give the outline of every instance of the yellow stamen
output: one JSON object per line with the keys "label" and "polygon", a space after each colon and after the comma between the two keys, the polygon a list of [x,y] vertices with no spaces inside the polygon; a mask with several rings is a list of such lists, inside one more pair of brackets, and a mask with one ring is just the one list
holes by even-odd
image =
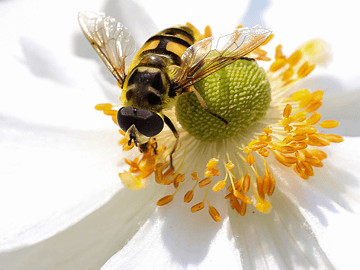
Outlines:
{"label": "yellow stamen", "polygon": [[251,199],[245,195],[242,191],[238,190],[235,190],[233,193],[235,197],[248,204],[252,203],[251,202]]}
{"label": "yellow stamen", "polygon": [[211,183],[211,179],[208,177],[204,179],[199,182],[199,187],[201,188]]}
{"label": "yellow stamen", "polygon": [[201,202],[191,207],[191,212],[194,212],[192,213],[199,211],[205,207],[205,206],[204,202]]}
{"label": "yellow stamen", "polygon": [[212,217],[214,221],[219,222],[221,221],[220,215],[216,209],[215,207],[211,206],[209,206],[209,213],[211,217]]}
{"label": "yellow stamen", "polygon": [[247,207],[247,203],[246,203],[242,201],[239,209],[236,209],[241,216],[244,216],[246,212]]}
{"label": "yellow stamen", "polygon": [[192,175],[192,180],[194,180],[194,181],[199,179],[198,174],[195,172],[194,172],[190,175]]}
{"label": "yellow stamen", "polygon": [[255,161],[255,159],[253,155],[249,154],[248,154],[246,158],[246,162],[251,166]]}
{"label": "yellow stamen", "polygon": [[247,174],[244,176],[243,189],[245,193],[248,192],[248,191],[250,187],[250,176],[251,175]]}
{"label": "yellow stamen", "polygon": [[315,112],[306,120],[306,124],[311,125],[315,125],[321,118],[321,114],[317,113],[319,112]]}
{"label": "yellow stamen", "polygon": [[168,195],[160,199],[157,203],[158,206],[162,206],[167,204],[171,202],[173,199],[173,195]]}
{"label": "yellow stamen", "polygon": [[292,110],[292,106],[289,104],[288,103],[285,107],[284,111],[283,112],[283,117],[288,118],[290,115]]}
{"label": "yellow stamen", "polygon": [[305,98],[311,95],[310,94],[310,93],[308,89],[301,89],[294,93],[291,97],[294,101],[301,101]]}
{"label": "yellow stamen", "polygon": [[289,66],[294,66],[298,63],[302,56],[302,52],[298,50],[299,51],[294,52],[288,59],[287,62],[291,65]]}
{"label": "yellow stamen", "polygon": [[259,176],[256,177],[257,189],[258,193],[261,199],[263,200],[265,199],[264,188],[264,182],[263,178],[262,178]]}
{"label": "yellow stamen", "polygon": [[226,181],[222,180],[220,181],[219,181],[214,185],[212,189],[213,189],[214,192],[216,192],[223,189],[225,187],[226,183]]}
{"label": "yellow stamen", "polygon": [[210,159],[206,166],[208,169],[214,169],[218,163],[219,161],[219,159],[213,158],[211,159]]}
{"label": "yellow stamen", "polygon": [[270,70],[273,72],[275,72],[286,65],[287,63],[285,59],[280,59],[282,58],[275,60],[275,62],[270,66]]}
{"label": "yellow stamen", "polygon": [[265,202],[257,203],[255,206],[260,212],[265,213],[265,214],[270,212],[272,208],[271,203],[267,201],[263,201]]}
{"label": "yellow stamen", "polygon": [[184,201],[185,203],[189,203],[193,198],[194,194],[194,191],[193,190],[189,190],[185,195],[184,197]]}
{"label": "yellow stamen", "polygon": [[334,128],[338,126],[340,124],[336,121],[332,120],[326,120],[322,122],[318,125],[321,126],[323,128]]}
{"label": "yellow stamen", "polygon": [[95,107],[95,109],[100,111],[111,110],[113,107],[113,105],[109,103],[104,103],[102,104],[97,104]]}

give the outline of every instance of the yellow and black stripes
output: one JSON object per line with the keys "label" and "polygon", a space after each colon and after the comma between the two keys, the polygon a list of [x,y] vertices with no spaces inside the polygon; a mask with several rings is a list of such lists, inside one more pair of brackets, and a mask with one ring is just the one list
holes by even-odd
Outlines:
{"label": "yellow and black stripes", "polygon": [[166,29],[153,36],[146,41],[144,45],[139,51],[135,57],[130,67],[130,71],[141,62],[141,66],[150,66],[155,67],[150,61],[141,61],[152,55],[156,56],[161,57],[165,64],[168,69],[171,65],[181,66],[181,57],[185,50],[195,42],[194,34],[192,30],[188,27],[184,26],[177,26],[170,28]]}

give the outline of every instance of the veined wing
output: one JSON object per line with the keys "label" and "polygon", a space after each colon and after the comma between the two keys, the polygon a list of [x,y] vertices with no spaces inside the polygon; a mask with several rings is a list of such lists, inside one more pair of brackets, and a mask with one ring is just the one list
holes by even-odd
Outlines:
{"label": "veined wing", "polygon": [[79,12],[78,18],[81,28],[88,40],[104,62],[107,67],[118,81],[122,86],[125,79],[125,58],[135,51],[134,40],[125,27],[114,19],[110,17],[106,17],[104,13],[97,13],[90,11],[86,11],[84,12]]}
{"label": "veined wing", "polygon": [[206,38],[194,44],[187,49],[182,56],[182,62],[178,76],[175,80],[176,88],[180,90],[192,85],[210,75],[220,69],[240,59],[258,47],[265,42],[271,33],[272,32],[268,29],[257,25],[252,28],[242,28],[236,29],[233,33],[216,39],[213,37]]}

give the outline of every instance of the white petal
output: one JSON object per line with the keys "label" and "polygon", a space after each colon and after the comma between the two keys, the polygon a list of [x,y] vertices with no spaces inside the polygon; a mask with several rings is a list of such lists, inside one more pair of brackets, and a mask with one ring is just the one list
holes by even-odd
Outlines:
{"label": "white petal", "polygon": [[135,2],[142,6],[151,16],[160,31],[161,30],[175,25],[188,23],[189,22],[199,29],[202,33],[206,25],[210,25],[214,32],[218,36],[228,34],[240,24],[243,23],[240,18],[246,14],[248,4],[252,1],[247,0],[243,1],[224,0],[219,5],[223,8],[220,11],[216,3],[207,4],[201,1],[183,0],[181,3],[173,4],[167,1],[161,0],[150,1],[144,0],[135,0]]}
{"label": "white petal", "polygon": [[279,192],[271,197],[273,209],[271,213],[267,214],[259,213],[253,206],[249,206],[246,214],[243,218],[234,209],[229,213],[231,224],[238,248],[241,252],[242,261],[246,269],[322,269],[334,269],[327,257],[322,250],[318,243],[316,237],[311,233],[311,228],[302,215],[297,206]]}
{"label": "white petal", "polygon": [[[125,189],[119,192],[106,204],[68,229],[56,235],[37,244],[18,250],[12,250],[6,253],[0,254],[0,265],[8,270],[25,269],[35,270],[40,269],[68,270],[91,269],[99,269],[105,262],[108,259],[126,243],[138,229],[140,225],[145,222],[153,211],[160,192],[158,185],[151,185],[146,190],[138,191],[132,191]],[[33,233],[36,228],[29,228]]]}
{"label": "white petal", "polygon": [[[282,0],[274,0],[264,14],[264,21],[268,27],[271,27],[275,34],[274,40],[271,46],[275,46],[281,43],[286,53],[290,54],[299,46],[303,43],[311,39],[320,38],[329,43],[332,49],[333,59],[325,69],[317,68],[312,75],[318,75],[325,76],[332,82],[340,82],[343,92],[360,88],[358,63],[360,62],[360,54],[356,53],[358,50],[358,39],[354,32],[354,26],[360,24],[360,19],[357,12],[360,7],[360,2],[344,1],[339,6],[339,2],[331,1],[313,1],[309,0],[303,1],[295,6],[290,1]],[[349,53],[349,57],[344,57],[344,50]]]}
{"label": "white petal", "polygon": [[3,221],[0,226],[1,241],[0,250],[29,245],[45,239],[70,226],[108,201],[122,186],[116,173],[125,168],[117,165],[122,159],[117,143],[116,129],[113,131],[83,132],[32,126],[20,121],[8,121],[1,122],[1,173],[0,204]]}
{"label": "white petal", "polygon": [[[125,247],[115,255],[101,268],[102,270],[119,269],[221,269],[225,268],[230,269],[238,268],[241,264],[239,250],[236,249],[233,235],[228,218],[220,223],[214,223],[205,209],[193,214],[190,211],[190,206],[183,203],[182,199],[179,195],[170,204],[157,209],[151,217]],[[226,207],[224,203],[219,212],[226,212]]]}
{"label": "white petal", "polygon": [[360,241],[360,236],[357,232],[360,225],[360,202],[359,198],[360,190],[359,186],[360,182],[360,171],[359,166],[360,160],[360,156],[357,150],[360,149],[360,139],[356,138],[346,137],[344,142],[337,145],[333,145],[327,149],[329,157],[323,161],[325,167],[321,168],[314,168],[315,176],[307,180],[302,179],[293,174],[290,169],[280,167],[273,164],[272,168],[277,176],[277,189],[282,192],[291,201],[299,206],[299,209],[305,218],[321,247],[331,262],[337,269],[350,269],[357,264],[357,249],[345,248],[348,244],[350,238],[353,243]]}
{"label": "white petal", "polygon": [[322,116],[322,119],[331,119],[339,121],[340,125],[335,129],[331,132],[327,131],[324,133],[333,133],[338,134],[344,136],[360,136],[360,89],[356,91],[346,92],[326,96],[323,100],[323,105],[319,112]]}
{"label": "white petal", "polygon": [[[321,121],[326,120],[335,120],[341,123],[336,129],[331,130],[331,133],[335,133],[342,136],[360,136],[360,87],[351,91],[346,91],[350,89],[345,89],[343,83],[337,78],[330,76],[311,76],[310,76],[294,86],[293,91],[299,90],[305,88],[315,91],[319,89],[325,89],[324,96],[322,101],[323,105],[318,111],[321,115]],[[324,130],[323,133],[330,133],[329,130]],[[320,130],[322,128],[316,127]]]}

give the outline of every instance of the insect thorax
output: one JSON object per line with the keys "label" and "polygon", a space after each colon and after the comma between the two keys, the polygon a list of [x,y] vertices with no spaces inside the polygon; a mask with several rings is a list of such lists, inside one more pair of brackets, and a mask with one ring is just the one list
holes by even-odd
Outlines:
{"label": "insect thorax", "polygon": [[158,112],[165,108],[171,107],[171,99],[176,95],[168,92],[180,68],[182,55],[188,47],[192,45],[195,41],[193,31],[189,28],[185,26],[177,26],[166,29],[153,36],[146,41],[144,45],[135,56],[129,68],[129,73],[124,84],[122,100],[124,106],[128,106],[147,109]]}

